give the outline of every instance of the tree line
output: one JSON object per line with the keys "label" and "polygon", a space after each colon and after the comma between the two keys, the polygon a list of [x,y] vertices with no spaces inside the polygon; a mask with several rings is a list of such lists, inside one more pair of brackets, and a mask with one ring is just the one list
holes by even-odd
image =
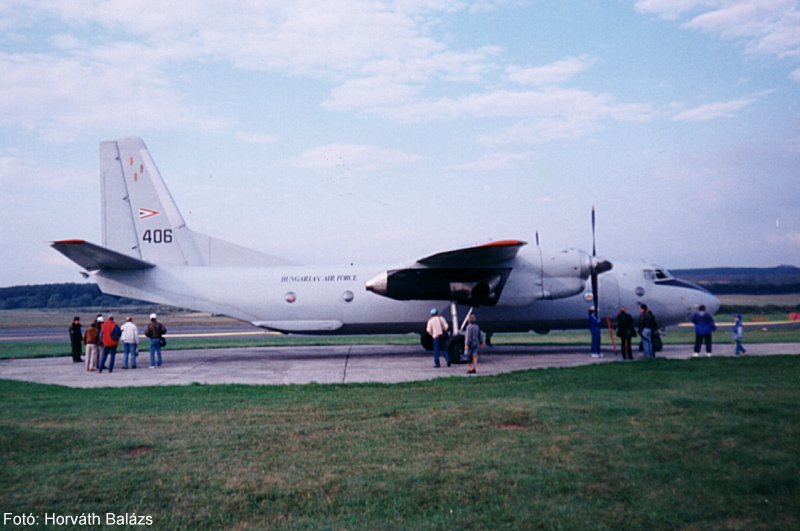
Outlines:
{"label": "tree line", "polygon": [[96,284],[63,283],[58,284],[29,285],[0,288],[0,309],[49,309],[95,307],[113,307],[141,305],[142,301],[103,294]]}

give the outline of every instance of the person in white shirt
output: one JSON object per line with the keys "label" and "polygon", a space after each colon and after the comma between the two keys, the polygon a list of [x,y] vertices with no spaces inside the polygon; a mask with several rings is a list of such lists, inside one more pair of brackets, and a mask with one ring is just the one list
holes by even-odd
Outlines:
{"label": "person in white shirt", "polygon": [[448,327],[446,320],[440,316],[438,310],[435,308],[431,310],[431,316],[427,323],[426,332],[433,338],[434,358],[434,367],[440,368],[440,351],[443,352],[448,368],[451,364],[446,343]]}
{"label": "person in white shirt", "polygon": [[128,369],[129,365],[129,353],[130,355],[130,367],[134,370],[137,366],[136,362],[138,353],[139,332],[137,327],[132,321],[132,317],[128,316],[125,323],[121,327],[122,332],[121,339],[123,343],[123,369]]}

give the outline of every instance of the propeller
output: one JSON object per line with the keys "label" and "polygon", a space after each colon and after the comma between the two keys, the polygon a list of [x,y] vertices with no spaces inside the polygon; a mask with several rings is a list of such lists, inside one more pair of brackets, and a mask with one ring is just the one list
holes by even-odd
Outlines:
{"label": "propeller", "polygon": [[598,259],[596,249],[596,214],[595,207],[592,206],[591,216],[592,228],[592,247],[591,270],[591,279],[592,291],[593,307],[595,314],[599,316],[598,310],[599,306],[599,298],[598,275],[612,269],[613,265],[610,261]]}

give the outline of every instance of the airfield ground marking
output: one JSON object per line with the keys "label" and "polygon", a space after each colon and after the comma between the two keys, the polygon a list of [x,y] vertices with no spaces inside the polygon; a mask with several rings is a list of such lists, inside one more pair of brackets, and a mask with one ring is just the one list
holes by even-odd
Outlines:
{"label": "airfield ground marking", "polygon": [[346,355],[344,367],[342,379],[342,384],[346,383],[346,377],[348,365],[353,346],[352,345],[348,347],[347,355]]}

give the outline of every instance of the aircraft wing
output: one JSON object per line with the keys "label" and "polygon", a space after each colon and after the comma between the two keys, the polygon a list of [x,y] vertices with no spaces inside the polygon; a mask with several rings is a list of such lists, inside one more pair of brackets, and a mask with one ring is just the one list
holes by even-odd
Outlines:
{"label": "aircraft wing", "polygon": [[525,242],[517,240],[504,240],[471,247],[438,253],[421,259],[409,267],[385,271],[367,282],[366,289],[380,295],[397,300],[453,300],[473,306],[497,304],[505,284],[512,269],[512,262]]}
{"label": "aircraft wing", "polygon": [[515,240],[503,240],[472,247],[439,253],[418,260],[419,264],[434,267],[448,267],[468,265],[473,266],[495,265],[501,263],[510,261],[514,259],[522,246],[526,245],[526,242]]}
{"label": "aircraft wing", "polygon": [[51,243],[52,247],[74,262],[88,271],[107,270],[129,270],[146,269],[156,267],[152,264],[138,259],[82,240],[62,240]]}

